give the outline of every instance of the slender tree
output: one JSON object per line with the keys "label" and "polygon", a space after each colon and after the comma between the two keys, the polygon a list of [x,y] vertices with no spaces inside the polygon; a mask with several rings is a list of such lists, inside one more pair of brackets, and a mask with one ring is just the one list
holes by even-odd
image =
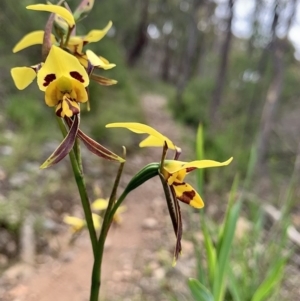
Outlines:
{"label": "slender tree", "polygon": [[262,174],[267,173],[266,158],[269,146],[269,142],[273,124],[274,119],[276,115],[277,108],[280,101],[283,87],[284,67],[284,41],[279,40],[276,34],[276,29],[278,24],[279,16],[279,12],[282,10],[279,4],[279,0],[276,0],[274,7],[274,15],[272,25],[272,39],[269,47],[271,51],[271,55],[273,70],[271,81],[269,87],[267,91],[266,98],[262,113],[257,141],[257,163],[258,171]]}
{"label": "slender tree", "polygon": [[199,35],[197,27],[197,14],[200,7],[202,5],[205,3],[204,0],[193,0],[191,9],[188,15],[189,19],[187,30],[187,34],[188,38],[187,40],[186,47],[183,53],[182,64],[182,71],[179,77],[177,84],[177,94],[176,99],[177,103],[177,107],[179,110],[182,106],[182,95],[187,84],[191,76],[192,72],[192,65],[196,54],[198,38]]}
{"label": "slender tree", "polygon": [[228,8],[229,16],[228,16],[226,29],[225,38],[221,45],[219,54],[220,60],[219,66],[216,79],[216,84],[213,92],[212,99],[210,107],[210,117],[212,122],[216,121],[218,110],[222,101],[223,92],[224,88],[227,71],[228,65],[228,60],[230,49],[232,39],[232,35],[231,28],[233,17],[233,10],[234,0],[228,0]]}
{"label": "slender tree", "polygon": [[149,0],[143,0],[142,3],[140,16],[141,16],[137,31],[136,38],[131,49],[129,50],[128,57],[127,61],[129,66],[134,66],[137,61],[140,56],[141,56],[142,52],[147,44],[148,40],[147,32],[148,22],[148,14]]}

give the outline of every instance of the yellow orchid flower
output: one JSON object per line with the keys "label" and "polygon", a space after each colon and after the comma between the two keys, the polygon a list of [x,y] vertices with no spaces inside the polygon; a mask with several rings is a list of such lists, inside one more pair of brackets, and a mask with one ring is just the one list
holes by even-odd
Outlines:
{"label": "yellow orchid flower", "polygon": [[[204,205],[203,200],[193,187],[183,181],[186,175],[191,171],[198,168],[203,168],[223,166],[227,165],[233,160],[231,158],[224,162],[220,162],[209,160],[204,160],[188,162],[183,162],[175,160],[164,160],[163,164],[162,173],[165,179],[178,200],[188,204],[193,207],[198,208],[202,208]],[[126,128],[138,134],[146,134],[150,135],[139,144],[140,147],[163,147],[166,142],[168,148],[178,151],[180,148],[176,147],[174,143],[168,138],[149,126],[141,123],[121,122],[123,123],[111,123],[106,125],[107,128]]]}
{"label": "yellow orchid flower", "polygon": [[87,35],[83,36],[71,36],[68,42],[68,47],[72,53],[82,54],[83,52],[83,47],[87,44],[97,42],[99,41],[105,36],[112,26],[113,22],[109,21],[105,28],[101,30],[91,30]]}
{"label": "yellow orchid flower", "polygon": [[85,87],[87,87],[89,83],[89,78],[87,73],[84,68],[75,57],[56,46],[52,46],[48,56],[45,62],[39,71],[37,77],[38,85],[41,91],[45,91],[45,102],[49,107],[56,106],[56,114],[61,117],[71,117],[79,113],[80,109],[78,103],[83,103],[88,100],[88,96]]}
{"label": "yellow orchid flower", "polygon": [[171,140],[157,131],[151,127],[147,125],[141,123],[127,122],[122,122],[118,123],[111,123],[106,125],[106,128],[126,128],[131,131],[138,134],[146,134],[150,135],[147,138],[140,142],[139,146],[142,147],[163,147],[165,142],[166,143],[168,148],[171,149],[175,150],[179,150]]}
{"label": "yellow orchid flower", "polygon": [[[91,205],[91,208],[94,210],[102,211],[106,209],[108,205],[108,201],[107,199],[99,198],[100,199],[96,199]],[[115,213],[113,218],[113,222],[117,223],[115,224],[120,224],[122,221],[121,213],[125,212],[127,209],[127,207],[123,205],[119,207],[118,208]]]}
{"label": "yellow orchid flower", "polygon": [[[85,54],[83,51],[83,47],[87,44],[100,41],[106,34],[112,26],[111,20],[103,30],[91,30],[87,35],[83,36],[71,36],[66,46],[70,51],[70,52],[76,56],[82,65],[87,69],[89,60],[93,67],[100,68],[107,70],[111,69],[116,66],[101,56],[98,56],[91,51],[90,51]],[[13,49],[14,54],[15,53],[24,49],[31,46],[39,44],[43,44],[44,31],[40,30],[38,31],[34,31],[26,35],[17,43]],[[66,16],[69,20],[71,14],[68,10],[60,6],[54,5],[37,5],[38,9],[34,10],[40,10],[51,11],[55,13],[58,8],[60,13],[59,16],[63,18],[67,21]],[[55,36],[51,33],[51,43],[55,45],[56,41]],[[26,8],[34,9],[36,5],[32,5]],[[50,6],[49,10],[45,9]],[[61,13],[63,10],[64,14]]]}
{"label": "yellow orchid flower", "polygon": [[233,159],[232,157],[224,162],[219,162],[211,160],[201,160],[189,162],[185,162],[174,160],[165,160],[163,166],[162,173],[165,179],[173,192],[174,192],[177,199],[195,208],[204,208],[204,203],[202,199],[198,193],[191,185],[186,183],[183,181],[186,175],[193,170],[201,168],[205,168],[225,166],[231,163]]}
{"label": "yellow orchid flower", "polygon": [[[71,229],[73,233],[76,233],[83,230],[86,226],[86,222],[85,219],[80,218],[73,216],[66,215],[63,219],[63,222],[68,225],[71,226]],[[92,216],[94,226],[96,230],[99,230],[101,227],[101,222],[102,218],[98,215],[93,213]]]}

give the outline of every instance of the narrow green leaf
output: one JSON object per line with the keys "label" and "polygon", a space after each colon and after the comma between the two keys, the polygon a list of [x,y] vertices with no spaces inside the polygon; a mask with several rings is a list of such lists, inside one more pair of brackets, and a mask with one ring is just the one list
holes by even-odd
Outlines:
{"label": "narrow green leaf", "polygon": [[192,278],[191,277],[188,281],[188,284],[191,292],[193,296],[195,301],[214,301],[214,299],[212,295],[209,290],[196,279]]}
{"label": "narrow green leaf", "polygon": [[207,260],[207,265],[209,280],[211,287],[214,281],[216,264],[216,250],[213,244],[210,234],[206,225],[204,216],[202,216],[202,230],[204,238],[204,244],[206,252]]}
{"label": "narrow green leaf", "polygon": [[269,274],[257,289],[252,298],[251,301],[262,301],[266,299],[266,298],[276,286],[280,281],[283,275],[285,266],[287,261],[287,257],[285,257],[277,262],[277,263],[270,272]]}
{"label": "narrow green leaf", "polygon": [[230,195],[228,206],[225,218],[222,226],[222,230],[220,233],[217,250],[217,261],[214,280],[213,291],[214,297],[216,301],[221,301],[223,297],[225,290],[226,278],[229,256],[231,249],[235,231],[236,227],[237,220],[239,216],[241,205],[241,201],[235,201],[238,184],[238,178],[236,176],[231,190]]}
{"label": "narrow green leaf", "polygon": [[230,268],[228,270],[228,278],[227,276],[228,282],[228,287],[231,294],[233,298],[233,301],[243,301],[242,297],[242,293],[241,293],[239,285],[236,281],[236,278],[234,274]]}

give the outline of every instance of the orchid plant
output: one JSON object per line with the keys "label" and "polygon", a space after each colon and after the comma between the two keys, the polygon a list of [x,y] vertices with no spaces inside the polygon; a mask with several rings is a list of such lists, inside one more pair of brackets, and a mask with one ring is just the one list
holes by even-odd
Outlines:
{"label": "orchid plant", "polygon": [[[90,84],[90,78],[103,85],[111,85],[117,82],[99,75],[94,71],[111,69],[116,66],[103,57],[97,55],[90,50],[83,51],[87,44],[100,41],[112,26],[112,21],[102,30],[93,30],[82,36],[76,35],[76,23],[88,14],[94,5],[94,1],[83,0],[73,14],[65,2],[65,6],[49,4],[39,4],[26,6],[28,10],[42,11],[51,13],[44,30],[32,32],[26,35],[14,47],[13,52],[17,52],[32,45],[42,44],[42,58],[40,63],[27,67],[16,67],[11,69],[11,74],[17,88],[23,90],[37,78],[37,87],[45,93],[45,102],[47,106],[55,108],[55,114],[64,138],[59,146],[41,166],[41,168],[48,168],[58,163],[69,154],[70,159],[85,216],[85,220],[74,217],[66,216],[64,221],[72,227],[74,233],[88,227],[94,258],[90,296],[90,301],[98,301],[101,279],[101,268],[105,241],[112,223],[120,221],[119,214],[126,209],[122,204],[129,193],[145,182],[156,176],[160,177],[176,239],[173,264],[175,265],[181,251],[182,223],[179,201],[198,209],[203,208],[204,202],[196,190],[189,184],[185,182],[185,178],[192,170],[205,168],[225,166],[231,163],[232,158],[222,162],[207,160],[199,160],[188,162],[178,161],[182,150],[168,138],[148,125],[132,122],[111,123],[105,127],[110,128],[125,128],[137,134],[147,134],[146,138],[140,142],[140,147],[159,147],[163,151],[160,160],[146,165],[132,178],[120,196],[116,195],[119,182],[125,163],[125,149],[122,157],[114,153],[84,133],[79,129],[81,106],[90,101],[87,88]],[[120,164],[109,200],[100,200],[90,203],[84,179],[79,140],[83,143],[92,153],[104,159]],[[91,211],[106,211],[100,216]],[[173,152],[172,158],[168,159],[168,150]]]}

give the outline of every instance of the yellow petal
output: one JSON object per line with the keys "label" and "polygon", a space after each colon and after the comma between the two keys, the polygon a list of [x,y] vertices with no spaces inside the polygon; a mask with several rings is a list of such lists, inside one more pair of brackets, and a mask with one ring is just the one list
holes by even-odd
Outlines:
{"label": "yellow petal", "polygon": [[98,215],[94,213],[92,213],[92,218],[95,229],[98,230],[101,228],[101,222],[102,218]]}
{"label": "yellow petal", "polygon": [[[73,91],[76,95],[74,96],[77,102],[84,103],[88,101],[88,96],[87,92],[85,88],[81,83],[74,79],[74,81],[72,78],[72,83]],[[73,97],[73,92],[72,95]]]}
{"label": "yellow petal", "polygon": [[85,220],[77,217],[71,216],[66,215],[63,219],[64,223],[65,223],[71,226],[71,227],[74,232],[77,232],[84,228],[86,223],[85,224]]}
{"label": "yellow petal", "polygon": [[231,157],[231,158],[224,162],[220,162],[211,160],[200,160],[189,162],[185,162],[173,160],[166,160],[164,166],[165,169],[171,174],[179,171],[185,169],[194,169],[216,167],[225,166],[229,164],[230,164],[233,159],[233,157]]}
{"label": "yellow petal", "polygon": [[97,56],[93,51],[89,50],[87,50],[86,53],[87,58],[91,64],[92,66],[102,68],[105,70],[111,69],[112,68],[116,66],[115,64],[110,64],[107,60],[102,58],[102,57]]}
{"label": "yellow petal", "polygon": [[[15,46],[13,49],[13,53],[15,53],[30,46],[38,44],[43,44],[44,32],[44,31],[40,30],[42,31],[35,31],[31,32],[23,37]],[[51,35],[51,43],[53,44],[56,42],[55,37],[52,33]]]}
{"label": "yellow petal", "polygon": [[91,206],[93,210],[97,210],[101,211],[106,209],[108,205],[108,200],[100,198],[98,199],[96,199],[91,205]]}
{"label": "yellow petal", "polygon": [[35,5],[30,5],[26,7],[27,9],[39,11],[45,11],[57,14],[65,20],[72,29],[75,25],[75,21],[73,16],[67,9],[63,7],[58,5],[46,4],[37,4]]}
{"label": "yellow petal", "polygon": [[60,100],[57,94],[58,94],[57,87],[57,80],[53,80],[48,86],[45,92],[45,100],[46,104],[50,107],[56,106]]}
{"label": "yellow petal", "polygon": [[62,106],[62,110],[63,116],[60,117],[63,117],[64,115],[68,117],[72,117],[72,116],[77,114],[81,111],[80,110],[78,103],[72,100],[66,96],[63,97]]}
{"label": "yellow petal", "polygon": [[84,42],[87,43],[97,42],[99,41],[105,36],[112,26],[112,22],[110,21],[109,21],[106,27],[102,30],[91,30],[84,38]]}
{"label": "yellow petal", "polygon": [[17,88],[20,90],[26,89],[25,88],[29,85],[30,85],[35,78],[36,77],[36,73],[32,68],[28,67],[16,67],[11,69],[11,75]]}
{"label": "yellow petal", "polygon": [[86,53],[86,55],[88,59],[92,66],[98,66],[102,63],[100,59],[93,51],[89,50],[87,50]]}
{"label": "yellow petal", "polygon": [[142,147],[162,147],[164,146],[164,142],[163,140],[156,137],[149,135],[151,136],[149,136],[142,141],[140,142],[139,146]]}
{"label": "yellow petal", "polygon": [[100,68],[105,69],[103,70],[108,70],[113,68],[117,65],[116,64],[110,63],[108,60],[101,56],[99,56],[99,57],[101,61],[101,65],[97,66]]}
{"label": "yellow petal", "polygon": [[66,77],[75,79],[82,83],[84,87],[88,86],[89,82],[89,78],[87,73],[83,66],[79,62],[74,56],[68,53],[57,46],[53,45],[46,60],[44,64],[38,73],[38,85],[41,91],[45,91],[47,86],[49,85],[52,80],[57,79],[64,76]]}
{"label": "yellow petal", "polygon": [[[121,123],[111,123],[106,125],[107,128],[118,128],[118,127],[122,128],[126,128],[131,131],[138,134],[148,134],[155,137],[157,139],[154,139],[155,141],[160,140],[163,146],[164,142],[166,142],[168,146],[168,148],[173,149],[175,150],[176,148],[172,141],[151,127],[147,125],[139,123],[123,122]],[[142,143],[146,140],[145,138],[145,140],[140,143]],[[153,146],[158,146],[156,145],[150,145]]]}
{"label": "yellow petal", "polygon": [[174,182],[172,186],[174,188],[176,196],[177,199],[185,203],[186,203],[195,208],[202,208],[204,207],[204,203],[202,199],[195,189],[190,185],[186,183],[182,182],[183,183],[178,182]]}

